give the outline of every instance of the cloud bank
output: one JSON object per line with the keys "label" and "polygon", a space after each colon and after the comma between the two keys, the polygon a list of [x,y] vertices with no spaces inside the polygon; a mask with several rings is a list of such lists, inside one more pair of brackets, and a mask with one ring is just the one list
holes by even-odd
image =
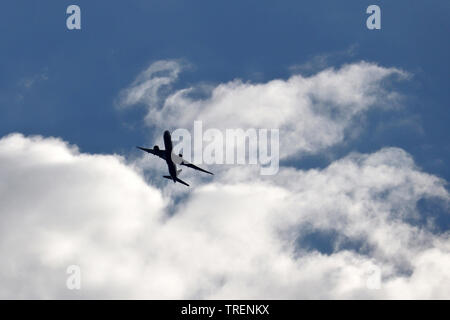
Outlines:
{"label": "cloud bank", "polygon": [[[146,183],[143,170],[156,161],[139,159],[133,162],[117,155],[81,154],[77,148],[57,138],[34,137],[12,134],[0,139],[0,255],[0,298],[127,298],[272,299],[429,298],[448,299],[450,295],[450,231],[437,228],[434,214],[419,205],[423,201],[432,203],[447,214],[450,197],[444,180],[422,171],[407,152],[399,148],[385,148],[370,154],[352,153],[322,169],[281,168],[276,176],[261,176],[256,166],[223,167],[211,181],[194,180],[195,188],[184,189],[181,198],[178,184],[156,189],[155,184],[161,175],[159,171]],[[323,151],[326,147],[346,141],[346,131],[358,123],[357,118],[372,107],[389,108],[399,96],[390,89],[390,76],[404,76],[403,72],[366,63],[356,63],[337,70],[329,69],[307,78],[300,76],[258,84],[235,81],[214,87],[207,98],[193,98],[185,89],[160,96],[160,89],[178,78],[177,63],[164,61],[143,72],[133,84],[119,95],[124,107],[141,103],[148,107],[147,123],[158,127],[163,116],[175,126],[188,125],[195,119],[202,119],[208,126],[269,127],[280,126],[286,136],[283,143],[292,143],[295,153]],[[82,289],[71,291],[66,288],[66,268],[70,265],[79,265],[82,273]],[[370,287],[374,269],[379,271],[379,290]],[[242,111],[242,116],[233,116],[233,111]]]}
{"label": "cloud bank", "polygon": [[[390,148],[368,155],[354,154],[335,162],[323,170],[299,170],[283,168],[275,180],[250,178],[253,174],[249,168],[238,167],[221,176],[214,182],[193,189],[190,195],[170,212],[170,205],[159,190],[146,184],[136,168],[126,164],[120,157],[80,154],[76,149],[57,139],[28,138],[16,133],[0,140],[1,211],[2,215],[0,250],[2,261],[0,269],[0,298],[274,298],[449,298],[450,239],[448,233],[436,233],[430,224],[418,225],[413,222],[426,213],[417,211],[417,201],[424,198],[448,204],[449,196],[441,179],[417,170],[410,156],[400,149]],[[65,269],[71,264],[80,265],[82,272],[82,289],[76,293],[65,288]],[[324,234],[333,247],[329,252],[307,243],[307,237]],[[366,282],[373,267],[381,269],[381,289],[368,290]]]}

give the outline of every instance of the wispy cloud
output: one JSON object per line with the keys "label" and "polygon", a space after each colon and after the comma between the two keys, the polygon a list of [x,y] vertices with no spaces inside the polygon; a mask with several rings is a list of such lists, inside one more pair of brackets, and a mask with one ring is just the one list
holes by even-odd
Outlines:
{"label": "wispy cloud", "polygon": [[152,64],[145,70],[139,74],[135,80],[131,83],[129,87],[122,90],[117,101],[117,105],[120,107],[128,107],[137,104],[145,104],[151,106],[155,106],[158,104],[160,97],[160,89],[171,84],[177,79],[179,74],[182,69],[182,65],[181,62],[173,60],[161,60]]}
{"label": "wispy cloud", "polygon": [[354,58],[357,53],[358,49],[358,44],[354,44],[345,50],[333,52],[324,53],[315,55],[307,61],[303,63],[290,66],[289,69],[293,74],[302,73],[311,74],[330,67],[334,65],[338,65],[343,61]]}

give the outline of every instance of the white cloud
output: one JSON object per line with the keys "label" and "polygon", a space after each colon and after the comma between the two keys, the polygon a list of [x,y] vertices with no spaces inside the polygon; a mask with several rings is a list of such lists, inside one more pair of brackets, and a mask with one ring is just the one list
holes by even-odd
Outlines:
{"label": "white cloud", "polygon": [[[372,154],[352,154],[333,163],[323,170],[301,170],[282,168],[276,177],[261,177],[253,167],[236,167],[222,172],[211,182],[192,188],[187,196],[175,205],[157,189],[146,184],[138,168],[128,164],[120,156],[79,154],[77,148],[54,138],[30,137],[15,134],[0,139],[0,252],[2,259],[0,270],[0,298],[324,298],[450,298],[450,242],[448,233],[436,234],[425,225],[412,223],[417,215],[416,203],[420,199],[432,197],[448,203],[449,197],[442,180],[419,170],[409,155],[400,149],[388,148]],[[335,243],[334,250],[328,254],[305,248],[302,243],[305,229],[320,233],[334,230],[340,238],[367,245],[366,250],[348,250]],[[76,292],[65,289],[66,266],[78,264],[82,271],[82,291]],[[374,266],[380,266],[383,277],[380,291],[366,288],[367,271]]]}
{"label": "white cloud", "polygon": [[[196,186],[190,189],[161,180],[164,165],[157,159],[128,161],[117,155],[85,154],[57,138],[25,137],[19,133],[0,138],[0,256],[0,298],[302,298],[450,298],[450,233],[433,230],[433,217],[417,209],[418,200],[436,201],[446,211],[450,199],[443,180],[421,171],[415,164],[411,156],[399,148],[385,148],[371,154],[354,153],[333,162],[327,168],[306,170],[282,167],[276,176],[261,176],[257,166],[221,166],[212,180],[205,180],[191,173],[187,180]],[[360,124],[359,118],[372,107],[389,108],[397,103],[399,95],[392,90],[389,80],[393,76],[406,77],[405,72],[364,62],[347,65],[339,69],[328,69],[308,77],[298,75],[265,83],[247,83],[237,80],[211,87],[208,98],[192,97],[197,87],[174,91],[169,88],[183,68],[179,62],[167,60],[154,63],[118,96],[118,106],[126,107],[141,103],[148,108],[147,123],[159,129],[191,128],[194,120],[203,120],[205,128],[279,128],[282,156],[321,152],[328,147],[344,142],[348,132]],[[82,291],[71,291],[66,288],[66,268],[74,263],[82,269]],[[366,285],[370,270],[381,268],[381,290],[369,290]],[[150,185],[144,181],[143,170],[150,168]],[[314,236],[327,242],[314,241]]]}
{"label": "white cloud", "polygon": [[[403,80],[409,74],[396,68],[385,68],[372,63],[363,62],[346,65],[339,69],[329,68],[309,77],[295,75],[286,80],[278,79],[263,83],[255,83],[243,82],[239,79],[214,86],[207,90],[208,98],[193,97],[192,93],[202,90],[204,94],[205,88],[196,86],[174,91],[163,97],[158,97],[158,89],[162,81],[166,85],[176,80],[182,66],[174,61],[158,61],[152,65],[121,93],[123,105],[132,105],[136,103],[144,103],[148,109],[146,120],[150,126],[165,129],[185,128],[192,130],[194,120],[202,120],[204,128],[217,128],[223,130],[230,128],[257,128],[280,129],[280,158],[303,153],[315,153],[344,141],[346,131],[360,125],[360,116],[373,107],[390,108],[398,103],[399,95],[390,89],[386,91],[386,84],[394,75]],[[173,76],[155,78],[153,69],[161,70],[161,66]]]}
{"label": "white cloud", "polygon": [[129,88],[122,90],[117,103],[119,107],[127,107],[136,104],[143,103],[151,106],[156,105],[159,101],[159,94],[160,89],[171,84],[177,79],[182,67],[183,66],[179,62],[172,60],[160,60],[150,65],[147,69],[140,73],[130,86]]}
{"label": "white cloud", "polygon": [[[0,193],[1,233],[0,250],[3,255],[0,276],[0,297],[44,297],[57,295],[53,290],[58,287],[60,291],[65,269],[69,264],[83,263],[92,259],[94,271],[97,275],[108,271],[108,262],[124,268],[130,260],[122,262],[121,259],[127,256],[126,248],[136,242],[143,233],[152,232],[149,220],[161,218],[164,202],[158,190],[148,186],[141,177],[118,156],[108,156],[81,154],[74,148],[55,138],[43,139],[39,137],[27,138],[17,134],[0,139]],[[102,277],[95,277],[96,282],[101,281]],[[86,272],[87,280],[91,276]]]}

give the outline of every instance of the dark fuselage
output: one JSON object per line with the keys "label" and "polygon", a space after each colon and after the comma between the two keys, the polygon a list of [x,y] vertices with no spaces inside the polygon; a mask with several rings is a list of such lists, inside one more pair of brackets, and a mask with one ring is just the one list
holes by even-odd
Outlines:
{"label": "dark fuselage", "polygon": [[172,160],[172,151],[173,147],[171,137],[171,135],[169,131],[165,131],[163,136],[165,148],[166,156],[166,162],[168,167],[169,173],[173,180],[176,181],[177,174],[177,170],[176,165]]}

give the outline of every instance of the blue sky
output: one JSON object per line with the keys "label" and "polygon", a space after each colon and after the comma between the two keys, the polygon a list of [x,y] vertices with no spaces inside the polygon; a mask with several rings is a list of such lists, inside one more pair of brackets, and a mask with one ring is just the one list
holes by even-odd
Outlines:
{"label": "blue sky", "polygon": [[[450,89],[450,2],[350,0],[286,1],[155,1],[141,0],[119,1],[19,1],[4,0],[0,9],[0,213],[15,225],[0,224],[0,253],[9,262],[0,268],[0,297],[48,297],[258,298],[420,298],[449,298],[449,219],[448,212]],[[163,60],[169,61],[168,73],[182,65],[184,69],[171,84],[170,95],[190,86],[223,84],[228,107],[258,110],[251,93],[268,94],[273,109],[277,101],[288,101],[285,112],[302,110],[306,116],[281,117],[282,141],[292,141],[294,153],[282,159],[279,175],[262,177],[250,166],[210,167],[217,175],[205,179],[183,171],[195,189],[181,189],[160,179],[162,164],[137,152],[135,145],[151,145],[164,126],[144,118],[154,107],[141,94],[137,108],[120,107],[119,96],[125,90],[133,91],[133,80],[153,63]],[[64,272],[67,264],[79,264],[86,270],[88,290],[79,295],[67,291]],[[369,106],[354,119],[343,121],[314,114],[324,101],[344,114],[358,108],[353,101]],[[384,274],[382,291],[367,291],[363,278],[367,267],[382,266]],[[66,29],[66,8],[73,3],[81,7],[82,30]],[[381,7],[381,30],[366,29],[366,8],[374,3]],[[196,104],[182,99],[174,104],[180,118]],[[199,106],[200,111],[220,112],[219,98]],[[311,89],[290,92],[292,74],[302,74],[295,81]],[[172,120],[166,129],[172,130],[193,120],[186,116],[178,123]],[[382,96],[394,92],[402,95],[397,105],[385,105],[395,101]],[[60,140],[47,137],[57,137],[79,147],[81,154],[72,151]],[[316,153],[298,155],[310,141]],[[394,81],[400,69],[409,74],[408,80]],[[229,82],[235,79],[243,80],[239,93]],[[316,76],[325,68],[336,68],[322,78]],[[301,131],[311,121],[314,135]],[[349,102],[339,101],[348,91],[353,95]],[[209,121],[230,119],[226,112]],[[8,250],[8,242],[17,244],[15,252]],[[249,104],[235,107],[232,103],[244,100]],[[349,130],[345,138],[339,138],[340,130]],[[282,78],[278,88],[269,81]],[[330,126],[332,135],[319,135]],[[351,81],[363,78],[361,87]],[[365,85],[380,89],[374,94]],[[315,93],[319,103],[309,101]],[[127,161],[111,154],[123,155]]]}
{"label": "blue sky", "polygon": [[[450,64],[448,60],[450,49],[448,40],[450,4],[446,1],[434,1],[432,6],[420,1],[375,1],[382,8],[382,30],[370,31],[365,27],[366,9],[372,1],[318,1],[312,2],[286,1],[276,4],[270,1],[246,1],[226,2],[196,1],[188,4],[180,1],[130,1],[125,4],[120,2],[80,0],[76,2],[82,9],[82,31],[70,31],[65,28],[65,8],[74,1],[43,2],[7,1],[2,4],[2,17],[0,21],[1,52],[0,99],[2,114],[0,121],[0,136],[13,132],[59,136],[79,146],[82,151],[106,153],[113,152],[126,153],[136,144],[145,143],[148,130],[142,123],[143,110],[120,112],[113,107],[118,90],[124,87],[144,68],[154,61],[161,59],[184,59],[193,66],[190,70],[183,73],[176,85],[183,86],[199,82],[219,83],[239,78],[256,82],[288,77],[291,72],[289,67],[306,63],[318,55],[329,55],[328,65],[335,66],[348,62],[367,60],[387,67],[394,66],[415,74],[413,79],[402,85],[401,92],[407,96],[408,109],[389,115],[374,115],[368,126],[369,130],[387,121],[391,122],[413,114],[423,131],[414,130],[414,125],[399,127],[390,125],[381,134],[368,130],[362,142],[351,147],[363,152],[375,150],[384,145],[393,145],[401,147],[413,154],[418,164],[428,171],[449,179],[450,173],[446,161],[450,154],[448,123],[450,119],[448,109]],[[24,79],[35,79],[28,89],[24,85]]]}

